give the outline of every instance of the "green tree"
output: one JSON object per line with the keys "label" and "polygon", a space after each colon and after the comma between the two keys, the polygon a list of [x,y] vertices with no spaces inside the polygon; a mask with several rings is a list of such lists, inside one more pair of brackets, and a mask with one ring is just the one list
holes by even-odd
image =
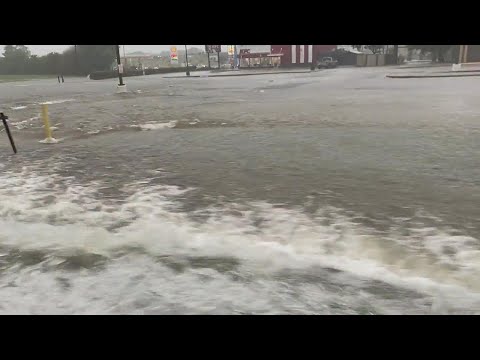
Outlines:
{"label": "green tree", "polygon": [[366,45],[367,49],[371,50],[373,54],[378,54],[384,51],[385,45]]}
{"label": "green tree", "polygon": [[44,61],[45,66],[44,69],[45,73],[50,74],[57,75],[63,73],[64,73],[62,55],[58,53],[54,52],[53,52],[46,55]]}
{"label": "green tree", "polygon": [[414,50],[421,50],[422,53],[431,53],[432,57],[432,61],[435,61],[444,62],[444,54],[454,45],[408,45],[408,48]]}
{"label": "green tree", "polygon": [[377,54],[382,52],[383,50],[384,52],[385,45],[350,45],[354,48],[358,50],[360,50],[363,46],[368,49],[372,51],[373,54]]}
{"label": "green tree", "polygon": [[28,59],[30,55],[30,52],[28,48],[24,45],[5,45],[3,55],[6,58],[16,57],[21,58]]}
{"label": "green tree", "polygon": [[65,73],[88,75],[92,72],[96,71],[109,70],[116,59],[115,45],[77,45],[75,50],[75,46],[72,46],[63,52],[63,64]]}
{"label": "green tree", "polygon": [[2,73],[13,74],[24,74],[30,56],[30,52],[28,48],[24,45],[5,45],[3,54],[3,58],[1,63],[0,70]]}
{"label": "green tree", "polygon": [[29,60],[25,69],[26,73],[31,74],[42,74],[44,73],[44,69],[43,62],[44,57],[39,57],[36,55],[32,55]]}

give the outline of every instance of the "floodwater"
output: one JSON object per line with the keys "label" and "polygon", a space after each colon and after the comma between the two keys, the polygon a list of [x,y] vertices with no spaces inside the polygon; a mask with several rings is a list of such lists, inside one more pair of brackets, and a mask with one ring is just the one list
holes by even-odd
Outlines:
{"label": "floodwater", "polygon": [[[129,94],[115,94],[116,80],[92,81],[68,78],[63,85],[53,79],[0,85],[0,109],[8,115],[19,153],[12,156],[5,133],[0,130],[0,314],[480,314],[480,140],[480,105],[476,95],[480,90],[477,78],[385,79],[385,69],[341,68],[310,73],[234,77],[167,78],[152,76],[126,79]],[[54,136],[62,141],[51,145],[38,143],[44,138],[40,113],[41,102],[48,102]]]}

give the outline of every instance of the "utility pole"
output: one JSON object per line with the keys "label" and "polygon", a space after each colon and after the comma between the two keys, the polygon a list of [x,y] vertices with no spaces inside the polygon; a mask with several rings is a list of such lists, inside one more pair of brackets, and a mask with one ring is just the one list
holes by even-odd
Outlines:
{"label": "utility pole", "polygon": [[75,73],[78,75],[80,75],[80,73],[78,65],[77,49],[77,45],[74,45],[75,61]]}
{"label": "utility pole", "polygon": [[237,63],[238,61],[237,46],[238,45],[234,45],[234,68],[237,69],[238,69],[238,65]]}
{"label": "utility pole", "polygon": [[470,45],[464,45],[464,58],[463,63],[467,63],[468,61],[468,46]]}
{"label": "utility pole", "polygon": [[186,67],[186,76],[190,76],[189,67],[188,60],[188,56],[187,45],[185,45],[185,51]]}
{"label": "utility pole", "polygon": [[4,125],[5,129],[13,150],[16,155],[17,151],[17,150],[12,136],[9,128],[8,121],[7,123],[8,116],[4,115],[4,113],[0,113],[0,118],[2,121]]}
{"label": "utility pole", "polygon": [[399,45],[394,45],[393,52],[394,63],[397,64],[398,64],[398,55]]}
{"label": "utility pole", "polygon": [[120,51],[120,47],[119,45],[115,45],[116,54],[117,60],[117,66],[119,81],[119,83],[117,87],[117,92],[119,93],[126,92],[126,86],[123,82],[123,66],[121,63]]}
{"label": "utility pole", "polygon": [[465,45],[459,45],[459,51],[458,64],[461,64],[463,60],[464,48]]}

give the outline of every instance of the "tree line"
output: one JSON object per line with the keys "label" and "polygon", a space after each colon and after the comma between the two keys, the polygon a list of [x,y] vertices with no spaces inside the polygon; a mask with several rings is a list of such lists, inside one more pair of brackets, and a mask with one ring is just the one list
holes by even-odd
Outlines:
{"label": "tree line", "polygon": [[94,71],[110,70],[116,59],[115,45],[73,45],[61,53],[53,52],[43,56],[32,55],[27,46],[23,45],[5,45],[4,50],[0,59],[0,74],[17,74],[40,75],[82,75],[86,76]]}
{"label": "tree line", "polygon": [[[445,54],[455,45],[408,45],[408,49],[413,50],[420,50],[421,53],[426,54],[430,54],[433,61],[444,62]],[[372,51],[373,54],[381,53],[385,51],[386,45],[353,45],[351,46],[359,50],[362,46]],[[394,49],[396,47],[398,52],[398,45],[394,45]]]}
{"label": "tree line", "polygon": [[422,54],[427,54],[428,52],[431,56],[432,61],[444,62],[446,53],[453,47],[459,45],[408,45],[408,48],[412,50],[420,50]]}
{"label": "tree line", "polygon": [[[0,74],[39,75],[81,75],[85,76],[95,71],[100,71],[111,70],[116,58],[115,45],[73,45],[61,53],[53,52],[43,56],[32,55],[27,46],[23,45],[5,45],[3,53],[3,57],[0,57]],[[444,54],[454,45],[408,45],[408,49],[418,49],[425,53],[430,53],[433,61],[444,62]],[[368,45],[367,47],[375,53],[379,52],[385,45]],[[221,62],[224,63],[226,54],[221,53]],[[195,54],[197,49],[190,49],[190,54]],[[179,59],[183,55],[179,52]],[[352,45],[355,47],[361,46],[359,45]]]}

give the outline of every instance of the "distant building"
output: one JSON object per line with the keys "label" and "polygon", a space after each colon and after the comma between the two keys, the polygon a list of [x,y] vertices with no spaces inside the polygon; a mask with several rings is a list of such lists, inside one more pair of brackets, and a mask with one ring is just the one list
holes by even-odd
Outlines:
{"label": "distant building", "polygon": [[321,56],[328,54],[335,50],[337,45],[237,45],[237,50],[240,61],[240,66],[243,67],[268,66],[308,66],[314,63],[316,63]]}
{"label": "distant building", "polygon": [[[450,50],[449,57],[445,60],[454,63],[459,63],[457,62],[463,63],[480,62],[480,45],[463,45],[461,49],[461,45],[454,45]],[[459,58],[461,54],[462,59]],[[463,52],[460,54],[460,50]]]}
{"label": "distant building", "polygon": [[272,45],[272,52],[271,56],[276,56],[280,58],[280,66],[297,66],[308,65],[313,63],[316,64],[319,58],[336,50],[337,45]]}
{"label": "distant building", "polygon": [[368,47],[368,45],[358,45],[355,47],[352,45],[337,45],[337,50],[343,50],[347,52],[358,54],[373,54],[373,53]]}
{"label": "distant building", "polygon": [[255,67],[272,66],[277,65],[272,62],[272,58],[268,57],[271,53],[271,45],[236,45],[238,57],[240,62],[240,67]]}
{"label": "distant building", "polygon": [[130,54],[120,58],[126,68],[134,67],[140,69],[145,68],[149,68],[160,67],[162,64],[162,57],[160,56],[143,54],[139,55],[135,54]]}

